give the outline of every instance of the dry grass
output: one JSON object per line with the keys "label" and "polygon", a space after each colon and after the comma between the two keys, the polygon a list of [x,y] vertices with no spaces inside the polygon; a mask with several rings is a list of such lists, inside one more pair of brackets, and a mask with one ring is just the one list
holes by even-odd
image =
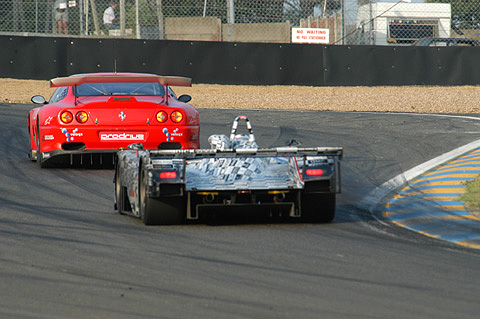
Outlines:
{"label": "dry grass", "polygon": [[[194,84],[191,88],[179,87],[174,89],[179,94],[190,94],[193,98],[191,103],[198,108],[285,109],[308,110],[356,111],[403,112],[426,113],[480,113],[480,86],[433,87],[428,86],[376,87],[320,87],[298,86],[259,86]],[[0,79],[0,103],[30,103],[31,96],[39,94],[49,98],[54,89],[50,88],[48,81],[5,79]]]}

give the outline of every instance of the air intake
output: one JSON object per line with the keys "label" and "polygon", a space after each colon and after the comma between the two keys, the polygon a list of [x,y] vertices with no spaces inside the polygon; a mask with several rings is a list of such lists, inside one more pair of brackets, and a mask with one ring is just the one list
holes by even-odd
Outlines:
{"label": "air intake", "polygon": [[71,142],[69,143],[63,143],[62,145],[62,149],[67,151],[76,150],[81,150],[85,148],[87,146],[83,143],[77,142]]}

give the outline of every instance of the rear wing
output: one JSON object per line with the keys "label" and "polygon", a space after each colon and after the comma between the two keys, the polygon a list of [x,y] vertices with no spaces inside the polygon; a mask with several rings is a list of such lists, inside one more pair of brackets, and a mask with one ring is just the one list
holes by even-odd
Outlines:
{"label": "rear wing", "polygon": [[191,161],[209,159],[217,160],[224,158],[236,159],[237,158],[241,161],[246,158],[263,158],[274,157],[303,158],[303,160],[309,160],[310,155],[314,161],[319,160],[335,167],[335,177],[336,192],[341,192],[340,165],[340,161],[343,155],[343,147],[315,147],[309,148],[287,147],[265,148],[237,149],[192,149],[170,150],[147,150],[146,156],[153,165],[177,160],[186,162]]}
{"label": "rear wing", "polygon": [[123,74],[96,75],[91,75],[87,74],[83,75],[75,75],[67,77],[61,77],[50,80],[50,87],[59,87],[80,85],[84,83],[94,83],[117,82],[137,82],[141,83],[152,82],[157,82],[164,86],[184,86],[191,87],[192,80],[190,78],[175,76],[163,76],[144,74]]}
{"label": "rear wing", "polygon": [[222,150],[216,149],[191,149],[169,150],[148,150],[150,157],[184,157],[188,158],[203,157],[227,157],[231,156],[235,157],[246,156],[296,156],[311,155],[334,156],[341,159],[343,155],[343,147],[316,147],[306,148],[292,147],[284,146],[286,147],[264,148],[238,149],[226,149]]}

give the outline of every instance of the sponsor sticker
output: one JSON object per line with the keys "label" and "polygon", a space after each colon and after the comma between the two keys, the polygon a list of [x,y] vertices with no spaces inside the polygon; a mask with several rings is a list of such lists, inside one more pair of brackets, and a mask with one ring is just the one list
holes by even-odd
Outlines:
{"label": "sponsor sticker", "polygon": [[78,128],[75,128],[71,131],[73,132],[67,132],[69,131],[65,128],[63,128],[62,127],[61,132],[65,135],[67,143],[68,142],[76,140],[75,139],[75,137],[79,137],[83,136],[83,133],[79,132]]}
{"label": "sponsor sticker", "polygon": [[141,141],[145,140],[145,135],[144,133],[126,132],[101,132],[100,135],[100,140],[105,141]]}
{"label": "sponsor sticker", "polygon": [[54,117],[50,116],[44,121],[44,125],[50,125],[53,118]]}
{"label": "sponsor sticker", "polygon": [[183,136],[183,133],[179,132],[179,129],[177,128],[175,129],[171,132],[166,128],[165,127],[162,131],[165,135],[167,139],[165,140],[170,141],[172,141],[176,138],[174,137],[179,137]]}

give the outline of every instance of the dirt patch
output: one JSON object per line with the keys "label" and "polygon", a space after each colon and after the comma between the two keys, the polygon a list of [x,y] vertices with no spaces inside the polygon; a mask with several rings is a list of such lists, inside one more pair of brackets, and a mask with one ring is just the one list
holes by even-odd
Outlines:
{"label": "dirt patch", "polygon": [[[480,112],[480,86],[441,87],[423,86],[377,87],[320,87],[298,86],[259,86],[194,84],[188,88],[180,87],[174,88],[178,95],[187,94],[192,96],[191,104],[200,108],[229,108],[252,109],[275,109],[349,111],[435,113],[457,113],[461,114],[476,113]],[[49,87],[49,81],[6,79],[0,79],[0,103],[31,103],[30,100],[33,95],[42,95],[48,99],[55,90]]]}

